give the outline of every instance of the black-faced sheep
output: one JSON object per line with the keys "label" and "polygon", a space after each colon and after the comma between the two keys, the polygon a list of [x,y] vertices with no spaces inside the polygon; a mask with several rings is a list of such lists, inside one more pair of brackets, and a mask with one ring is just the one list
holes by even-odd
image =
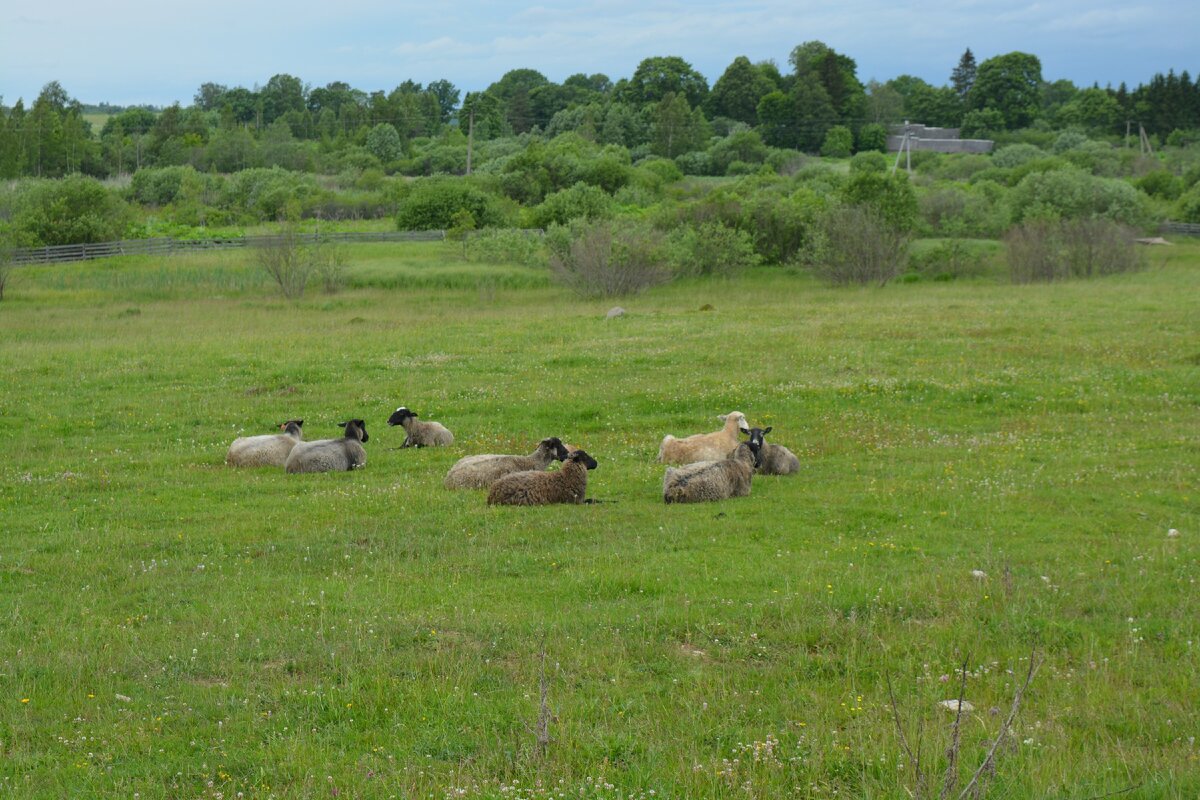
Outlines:
{"label": "black-faced sheep", "polygon": [[417,420],[418,414],[401,405],[387,420],[389,426],[402,425],[406,431],[406,437],[402,447],[448,446],[452,444],[454,440],[453,434],[446,428],[438,422],[422,422]]}
{"label": "black-faced sheep", "polygon": [[582,504],[585,500],[588,471],[596,468],[598,462],[584,451],[577,449],[568,456],[559,470],[550,472],[528,471],[509,474],[492,483],[487,500],[488,505],[542,505],[562,503],[571,504]]}
{"label": "black-faced sheep", "polygon": [[234,440],[230,446],[226,458],[226,464],[233,466],[283,466],[293,447],[302,440],[301,428],[304,420],[288,420],[279,426],[283,433],[240,437]]}
{"label": "black-faced sheep", "polygon": [[680,503],[713,501],[750,494],[752,474],[759,461],[757,446],[750,442],[742,442],[727,457],[720,460],[700,462],[666,470],[663,483],[663,498],[666,503]]}
{"label": "black-faced sheep", "polygon": [[549,437],[541,441],[533,453],[527,456],[515,455],[484,454],[464,457],[454,464],[445,477],[444,484],[447,489],[486,488],[503,476],[520,471],[544,471],[554,460],[563,461],[570,455],[559,437]]}
{"label": "black-faced sheep", "polygon": [[362,444],[368,441],[369,437],[365,429],[365,422],[360,419],[353,419],[347,422],[339,423],[345,430],[343,438],[319,440],[299,443],[293,448],[286,461],[285,468],[288,473],[301,473],[351,470],[363,467],[366,462],[366,454]]}
{"label": "black-faced sheep", "polygon": [[754,428],[750,429],[750,441],[758,444],[761,462],[756,472],[765,475],[786,475],[798,472],[800,464],[798,457],[784,446],[765,442],[764,437],[773,429],[769,425],[766,429]]}
{"label": "black-faced sheep", "polygon": [[723,428],[715,432],[678,438],[668,434],[662,441],[658,457],[660,463],[686,464],[703,461],[714,461],[723,459],[739,445],[738,433],[749,433],[750,428],[744,414],[738,411],[717,417],[724,422]]}

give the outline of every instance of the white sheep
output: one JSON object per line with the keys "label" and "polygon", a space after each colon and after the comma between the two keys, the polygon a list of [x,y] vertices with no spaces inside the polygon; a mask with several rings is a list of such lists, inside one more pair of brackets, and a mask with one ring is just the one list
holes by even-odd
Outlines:
{"label": "white sheep", "polygon": [[742,442],[724,459],[689,464],[676,468],[669,467],[664,475],[663,488],[663,498],[666,503],[679,503],[712,501],[750,494],[752,474],[759,462],[757,446],[749,442]]}
{"label": "white sheep", "polygon": [[528,456],[516,455],[483,454],[464,457],[454,464],[444,479],[444,486],[449,489],[486,488],[498,479],[508,474],[523,471],[544,471],[554,460],[563,461],[570,455],[559,437],[548,437],[540,442],[534,452]]}
{"label": "white sheep", "polygon": [[764,438],[766,434],[771,432],[773,426],[769,426],[765,429],[755,428],[750,429],[750,441],[757,442],[760,453],[760,465],[756,470],[759,474],[768,475],[786,475],[798,472],[800,465],[799,458],[784,446],[765,442]]}
{"label": "white sheep", "polygon": [[230,446],[226,456],[226,464],[233,466],[283,466],[293,447],[302,440],[301,428],[304,420],[288,420],[279,426],[283,433],[240,437],[234,440]]}
{"label": "white sheep", "polygon": [[723,428],[712,433],[698,434],[682,438],[666,435],[662,441],[658,457],[660,463],[686,464],[702,461],[714,461],[723,459],[739,445],[738,433],[749,433],[750,427],[743,412],[733,411],[717,418],[724,422]]}
{"label": "white sheep", "polygon": [[338,424],[345,429],[344,436],[340,438],[319,440],[299,443],[293,448],[286,461],[285,468],[288,473],[301,473],[354,470],[363,467],[366,462],[366,454],[362,444],[368,441],[369,437],[365,429],[365,422],[359,418]]}
{"label": "white sheep", "polygon": [[452,444],[454,440],[453,434],[439,422],[422,422],[417,420],[418,414],[401,405],[387,420],[389,426],[402,425],[406,431],[406,437],[402,447],[448,446]]}
{"label": "white sheep", "polygon": [[502,477],[492,484],[487,499],[488,505],[542,505],[563,503],[568,504],[582,504],[585,499],[588,471],[596,468],[598,462],[581,449],[577,449],[566,458],[559,470],[550,472],[538,471],[526,471],[514,473]]}

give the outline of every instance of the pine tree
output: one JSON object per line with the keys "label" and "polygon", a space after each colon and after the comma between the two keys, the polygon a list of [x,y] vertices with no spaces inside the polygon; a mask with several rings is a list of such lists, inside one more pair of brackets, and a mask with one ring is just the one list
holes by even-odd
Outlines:
{"label": "pine tree", "polygon": [[952,71],[951,80],[952,86],[959,97],[964,99],[974,84],[977,68],[976,60],[971,50],[967,47],[956,68]]}

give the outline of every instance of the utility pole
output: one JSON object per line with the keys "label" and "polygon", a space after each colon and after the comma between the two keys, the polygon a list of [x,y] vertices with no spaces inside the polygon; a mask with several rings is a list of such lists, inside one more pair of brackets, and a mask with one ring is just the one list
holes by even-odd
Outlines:
{"label": "utility pole", "polygon": [[475,114],[474,104],[473,103],[469,115],[468,146],[466,165],[466,176],[471,174],[473,139],[474,120]]}
{"label": "utility pole", "polygon": [[1146,156],[1152,156],[1153,153],[1149,138],[1144,129],[1144,127],[1139,121],[1139,134],[1141,149],[1141,155]]}

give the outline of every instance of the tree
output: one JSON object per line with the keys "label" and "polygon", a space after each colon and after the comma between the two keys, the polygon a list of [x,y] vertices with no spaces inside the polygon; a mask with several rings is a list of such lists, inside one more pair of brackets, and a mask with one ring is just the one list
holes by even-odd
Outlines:
{"label": "tree", "polygon": [[774,91],[761,98],[757,108],[759,127],[762,138],[768,145],[781,148],[797,148],[799,144],[799,121],[795,105],[789,95],[781,91]]}
{"label": "tree", "polygon": [[710,133],[708,124],[699,108],[692,109],[684,96],[669,93],[655,107],[653,122],[653,149],[656,154],[669,158],[698,149],[702,149]]}
{"label": "tree", "polygon": [[1078,126],[1088,129],[1110,133],[1116,130],[1122,120],[1122,111],[1115,97],[1105,90],[1094,88],[1089,88],[1080,91],[1059,110],[1058,118],[1065,124]]}
{"label": "tree", "polygon": [[263,124],[270,124],[289,111],[305,111],[306,89],[299,78],[286,74],[273,75],[259,93],[262,103]]}
{"label": "tree", "polygon": [[757,106],[762,97],[776,89],[775,85],[744,56],[739,56],[733,61],[714,85],[708,99],[708,107],[712,116],[723,116],[751,125],[757,123]]}
{"label": "tree", "polygon": [[388,123],[379,123],[368,133],[365,147],[385,165],[400,158],[403,154],[403,145],[399,134],[394,126]]}
{"label": "tree", "polygon": [[505,119],[516,134],[530,131],[536,124],[533,113],[530,97],[531,92],[537,88],[551,83],[542,73],[532,69],[514,69],[504,74],[500,79],[487,88],[487,92],[498,100],[502,105]]}
{"label": "tree", "polygon": [[971,50],[967,48],[961,57],[958,64],[951,73],[951,86],[960,99],[965,101],[975,81],[977,70],[976,60]]}
{"label": "tree", "polygon": [[708,92],[707,80],[685,60],[676,56],[645,58],[638,66],[634,74],[624,87],[623,93],[628,101],[638,105],[649,103],[658,103],[669,95],[681,96],[692,109],[705,102]]}
{"label": "tree", "polygon": [[193,99],[194,105],[204,111],[215,111],[221,108],[223,97],[230,90],[225,85],[209,82],[201,84]]}
{"label": "tree", "polygon": [[896,89],[886,84],[882,84],[874,80],[870,80],[866,87],[865,118],[875,123],[895,123],[902,119],[904,104],[904,99]]}
{"label": "tree", "polygon": [[1006,128],[1010,130],[1029,126],[1037,116],[1041,106],[1042,77],[1040,60],[1036,56],[1020,52],[1013,52],[983,61],[978,68],[975,81],[968,96],[971,109],[996,109],[1004,118]]}
{"label": "tree", "polygon": [[846,158],[850,156],[853,148],[853,134],[848,127],[839,125],[831,127],[827,132],[821,147],[821,155],[828,157],[841,158]]}
{"label": "tree", "polygon": [[429,83],[425,90],[436,97],[440,111],[440,121],[447,124],[459,102],[460,92],[450,80],[442,79]]}
{"label": "tree", "polygon": [[849,57],[838,53],[821,41],[809,41],[794,48],[789,59],[793,67],[797,84],[817,82],[822,87],[833,109],[837,122],[856,124],[862,117],[865,101],[865,89],[856,76],[856,62]]}

